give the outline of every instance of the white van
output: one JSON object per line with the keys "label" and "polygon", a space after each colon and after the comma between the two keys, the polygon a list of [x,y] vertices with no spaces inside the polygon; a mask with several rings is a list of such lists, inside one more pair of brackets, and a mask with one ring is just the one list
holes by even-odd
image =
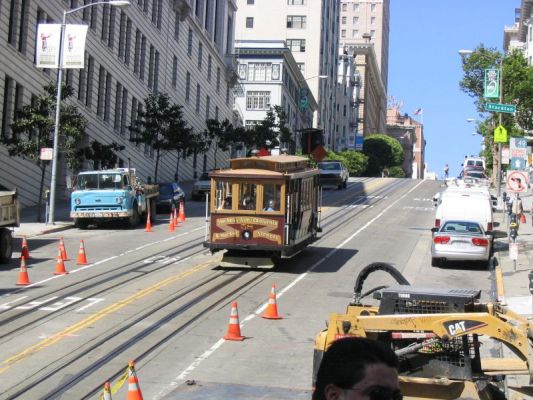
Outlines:
{"label": "white van", "polygon": [[480,157],[470,156],[471,157],[466,157],[463,163],[463,169],[472,168],[477,168],[481,169],[486,170],[486,167],[484,158]]}
{"label": "white van", "polygon": [[449,220],[463,220],[474,221],[480,223],[488,234],[493,234],[494,225],[493,214],[493,207],[490,194],[483,192],[453,191],[444,191],[438,199],[438,203],[436,211],[435,222],[435,228],[440,227],[443,222]]}

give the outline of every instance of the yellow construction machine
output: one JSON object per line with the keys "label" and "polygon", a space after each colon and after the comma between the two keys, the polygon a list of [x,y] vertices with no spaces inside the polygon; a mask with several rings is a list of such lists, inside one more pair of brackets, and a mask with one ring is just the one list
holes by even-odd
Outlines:
{"label": "yellow construction machine", "polygon": [[[344,314],[334,313],[330,315],[327,328],[317,335],[315,342],[313,374],[313,384],[323,353],[334,340],[349,336],[364,337],[385,342],[396,352],[400,361],[399,373],[401,389],[405,399],[533,399],[532,383],[533,379],[533,324],[499,302],[480,303],[480,291],[465,289],[419,288],[410,285],[404,277],[389,263],[373,263],[364,268],[358,276],[354,289],[354,297]],[[380,286],[362,294],[364,281],[375,271],[386,271],[399,283],[395,286]],[[505,378],[511,375],[525,375],[529,377],[525,385],[513,388],[513,396],[506,397],[507,390]],[[497,342],[510,349],[510,357],[493,357],[492,353],[501,347]],[[380,305],[363,304],[362,299],[372,293]]]}

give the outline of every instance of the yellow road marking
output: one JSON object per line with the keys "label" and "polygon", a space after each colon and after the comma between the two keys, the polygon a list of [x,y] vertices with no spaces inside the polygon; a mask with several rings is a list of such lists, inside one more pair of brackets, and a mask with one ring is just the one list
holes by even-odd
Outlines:
{"label": "yellow road marking", "polygon": [[504,301],[505,296],[504,289],[503,277],[502,270],[500,266],[496,266],[495,268],[495,272],[497,291],[497,299],[500,301]]}
{"label": "yellow road marking", "polygon": [[14,364],[56,343],[65,337],[73,334],[93,324],[99,320],[114,313],[126,306],[170,284],[202,270],[213,264],[213,260],[199,265],[175,276],[170,277],[150,287],[144,289],[125,299],[115,303],[71,326],[47,338],[19,353],[3,361],[0,368],[0,375],[7,370]]}

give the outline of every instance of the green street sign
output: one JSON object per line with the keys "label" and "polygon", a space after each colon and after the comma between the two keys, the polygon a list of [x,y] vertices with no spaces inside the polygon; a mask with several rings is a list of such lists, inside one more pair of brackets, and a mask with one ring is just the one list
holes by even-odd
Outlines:
{"label": "green street sign", "polygon": [[487,111],[496,112],[511,113],[515,113],[516,111],[516,106],[511,104],[488,103],[485,103],[485,108]]}
{"label": "green street sign", "polygon": [[501,125],[500,125],[494,129],[494,142],[497,143],[506,143],[507,141],[507,130]]}
{"label": "green street sign", "polygon": [[499,78],[500,78],[499,73],[500,73],[499,69],[485,69],[484,84],[484,93],[483,97],[488,98],[499,98],[499,85],[500,87]]}

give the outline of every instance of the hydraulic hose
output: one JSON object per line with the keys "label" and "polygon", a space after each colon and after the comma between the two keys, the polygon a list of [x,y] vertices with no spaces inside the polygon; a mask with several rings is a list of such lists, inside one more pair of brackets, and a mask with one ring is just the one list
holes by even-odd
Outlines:
{"label": "hydraulic hose", "polygon": [[368,265],[361,271],[357,277],[354,288],[354,294],[353,301],[350,305],[361,305],[361,299],[374,292],[384,288],[388,286],[380,286],[361,294],[363,287],[365,281],[371,273],[378,271],[384,271],[388,273],[401,285],[410,285],[406,278],[394,267],[390,264],[382,262],[376,262]]}

